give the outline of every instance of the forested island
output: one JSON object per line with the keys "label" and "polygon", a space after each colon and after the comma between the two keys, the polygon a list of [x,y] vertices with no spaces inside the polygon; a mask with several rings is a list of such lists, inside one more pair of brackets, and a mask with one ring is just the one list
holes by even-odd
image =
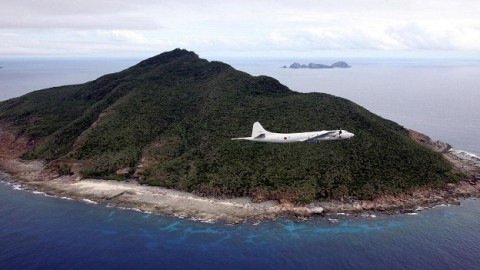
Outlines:
{"label": "forested island", "polygon": [[[465,178],[465,174],[457,170],[439,153],[415,141],[407,129],[391,121],[381,118],[349,100],[322,93],[300,93],[292,91],[271,77],[253,76],[235,69],[224,63],[202,59],[190,51],[176,49],[145,60],[123,71],[103,76],[91,82],[40,90],[0,103],[0,150],[2,170],[9,172],[31,187],[60,195],[105,200],[115,205],[142,205],[135,196],[141,193],[130,185],[153,186],[188,192],[194,196],[214,198],[250,197],[253,202],[277,201],[281,204],[276,209],[281,212],[285,204],[303,206],[322,201],[374,200],[386,196],[400,196],[421,189],[442,189]],[[249,135],[254,121],[261,121],[267,129],[289,132],[343,128],[356,134],[353,140],[312,144],[304,143],[283,145],[233,141],[229,138]],[[165,212],[173,211],[171,207],[154,205],[151,210]],[[159,196],[167,192],[148,188],[148,192]],[[320,213],[326,206],[309,209]],[[96,182],[92,179],[111,180],[115,182]],[[99,188],[98,184],[111,186],[105,189]],[[88,193],[86,187],[97,190]],[[197,216],[203,214],[197,209]],[[247,211],[245,215],[255,215]]]}

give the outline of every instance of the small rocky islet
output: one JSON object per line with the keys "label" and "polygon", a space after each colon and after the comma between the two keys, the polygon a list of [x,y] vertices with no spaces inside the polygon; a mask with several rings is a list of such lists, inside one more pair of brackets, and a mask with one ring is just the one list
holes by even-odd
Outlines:
{"label": "small rocky islet", "polygon": [[343,68],[350,68],[351,66],[347,63],[344,61],[339,61],[329,65],[312,63],[306,64],[302,64],[295,62],[291,64],[291,65],[287,67],[286,65],[282,66],[282,68],[301,69],[324,69]]}

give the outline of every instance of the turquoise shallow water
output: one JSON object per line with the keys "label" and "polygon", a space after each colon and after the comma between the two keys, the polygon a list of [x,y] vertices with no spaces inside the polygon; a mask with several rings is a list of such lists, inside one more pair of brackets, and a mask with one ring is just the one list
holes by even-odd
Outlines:
{"label": "turquoise shallow water", "polygon": [[243,224],[232,226],[221,224],[208,224],[171,217],[158,216],[133,211],[113,209],[81,202],[49,197],[20,190],[14,190],[12,186],[2,183],[0,187],[0,269],[86,269],[236,269],[480,269],[480,202],[475,200],[464,200],[461,206],[441,206],[422,211],[415,215],[405,215],[366,217],[332,216],[314,219],[299,223],[289,220],[267,221],[257,225]]}

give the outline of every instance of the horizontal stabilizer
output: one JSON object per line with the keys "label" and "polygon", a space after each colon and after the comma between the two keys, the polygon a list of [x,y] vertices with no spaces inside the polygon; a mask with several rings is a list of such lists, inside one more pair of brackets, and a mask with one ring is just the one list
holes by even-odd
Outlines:
{"label": "horizontal stabilizer", "polygon": [[231,138],[231,140],[250,140],[253,138],[249,137],[241,137],[237,138]]}

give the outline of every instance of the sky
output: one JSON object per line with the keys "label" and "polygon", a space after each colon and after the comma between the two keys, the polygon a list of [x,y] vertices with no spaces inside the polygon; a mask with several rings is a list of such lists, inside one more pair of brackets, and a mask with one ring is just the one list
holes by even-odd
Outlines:
{"label": "sky", "polygon": [[147,56],[178,48],[192,50],[201,56],[216,57],[261,57],[358,56],[403,56],[480,57],[480,0],[264,0],[223,1],[203,0],[14,0],[1,0],[0,5],[0,57],[24,56]]}

